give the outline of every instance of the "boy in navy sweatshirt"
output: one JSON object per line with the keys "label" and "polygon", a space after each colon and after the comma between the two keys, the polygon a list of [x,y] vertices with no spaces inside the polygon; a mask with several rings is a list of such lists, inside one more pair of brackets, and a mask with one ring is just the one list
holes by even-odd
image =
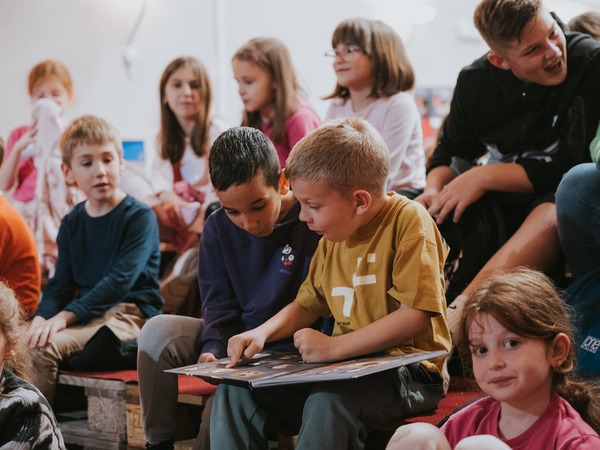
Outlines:
{"label": "boy in navy sweatshirt", "polygon": [[[176,426],[175,413],[177,402],[177,376],[162,372],[166,369],[226,357],[227,340],[237,333],[257,327],[292,301],[305,277],[319,239],[299,218],[300,206],[291,191],[272,144],[261,131],[247,127],[237,127],[224,132],[214,143],[209,156],[209,167],[211,180],[222,207],[210,215],[204,227],[200,245],[199,280],[202,304],[202,319],[166,315],[154,318],[143,329],[139,339],[138,368],[144,432],[150,448],[172,449]],[[194,448],[209,449],[208,429],[212,398],[203,413],[199,435]],[[288,338],[269,347],[293,352],[293,342]]]}
{"label": "boy in navy sweatshirt", "polygon": [[121,341],[136,338],[147,318],[160,314],[163,301],[159,294],[158,272],[160,258],[157,220],[151,209],[118,189],[119,178],[123,167],[123,153],[121,141],[115,129],[103,119],[93,116],[82,116],[74,121],[64,132],[60,141],[65,179],[83,191],[88,199],[79,204],[63,219],[57,236],[58,256],[55,275],[50,279],[44,291],[42,300],[28,328],[25,341],[30,349],[33,362],[33,383],[52,404],[54,396],[59,362],[80,352],[84,346],[101,327],[107,325]]}

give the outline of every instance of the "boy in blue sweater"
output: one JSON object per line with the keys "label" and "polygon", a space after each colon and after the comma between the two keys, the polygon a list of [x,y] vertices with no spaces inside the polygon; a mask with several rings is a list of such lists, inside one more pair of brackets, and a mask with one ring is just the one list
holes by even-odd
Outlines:
{"label": "boy in blue sweater", "polygon": [[[210,215],[204,227],[200,245],[199,268],[199,281],[202,303],[202,319],[165,315],[154,318],[143,329],[139,339],[138,358],[139,381],[144,431],[149,448],[172,449],[176,427],[175,416],[177,401],[177,377],[162,370],[225,357],[228,339],[237,333],[257,327],[292,301],[307,273],[319,236],[299,219],[300,208],[280,167],[276,151],[269,139],[256,128],[237,127],[224,132],[213,144],[209,158],[210,177],[222,207]],[[200,433],[193,448],[209,449],[208,429],[212,399],[203,411]],[[278,350],[293,351],[293,343],[288,339],[273,344]]]}
{"label": "boy in blue sweater", "polygon": [[118,189],[119,176],[123,168],[123,151],[120,139],[114,128],[104,120],[93,116],[81,116],[66,129],[60,140],[65,178],[68,183],[74,184],[85,193],[87,200],[79,204],[63,219],[57,236],[58,256],[55,274],[44,290],[43,298],[27,330],[25,342],[29,346],[33,362],[33,382],[52,404],[54,396],[59,363],[79,352],[100,327],[107,325],[121,341],[136,338],[147,318],[160,314],[162,300],[159,294],[158,272],[160,259],[157,220],[151,209]]}

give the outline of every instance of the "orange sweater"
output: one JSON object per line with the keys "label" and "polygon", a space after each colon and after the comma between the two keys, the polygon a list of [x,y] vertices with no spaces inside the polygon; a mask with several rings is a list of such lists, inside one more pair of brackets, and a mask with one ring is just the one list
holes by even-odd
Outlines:
{"label": "orange sweater", "polygon": [[0,194],[0,280],[4,282],[14,291],[21,305],[28,315],[34,314],[39,304],[41,284],[41,271],[35,241],[32,233],[25,221],[4,196]]}

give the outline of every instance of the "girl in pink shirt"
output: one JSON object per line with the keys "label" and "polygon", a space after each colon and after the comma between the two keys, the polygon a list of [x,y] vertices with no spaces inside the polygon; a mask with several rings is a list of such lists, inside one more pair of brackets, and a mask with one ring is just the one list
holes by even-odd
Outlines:
{"label": "girl in pink shirt", "polygon": [[282,42],[274,38],[256,38],[249,41],[237,50],[232,60],[233,73],[239,87],[238,91],[244,106],[242,125],[253,127],[262,131],[274,144],[278,154],[281,167],[285,167],[286,160],[293,146],[304,136],[318,127],[321,121],[318,115],[306,101],[296,75],[288,50]]}
{"label": "girl in pink shirt", "polygon": [[465,304],[459,328],[458,345],[463,361],[468,362],[479,387],[488,395],[451,416],[441,429],[419,425],[399,428],[388,445],[387,450],[409,449],[414,450],[434,448],[442,450],[458,449],[567,450],[590,450],[600,448],[600,399],[597,388],[574,377],[575,355],[572,345],[573,332],[566,308],[552,282],[540,272],[525,268],[516,269],[490,277],[487,283],[472,294]]}
{"label": "girl in pink shirt", "polygon": [[80,195],[76,189],[68,187],[62,174],[60,151],[57,143],[65,124],[64,113],[73,98],[73,86],[71,76],[65,65],[56,60],[46,60],[37,64],[31,69],[28,79],[28,89],[32,104],[32,123],[13,130],[8,137],[6,149],[0,169],[0,191],[8,192],[13,189],[12,196],[12,204],[25,219],[33,232],[38,250],[40,262],[45,274],[52,277],[57,254],[56,237],[61,220],[80,199]]}

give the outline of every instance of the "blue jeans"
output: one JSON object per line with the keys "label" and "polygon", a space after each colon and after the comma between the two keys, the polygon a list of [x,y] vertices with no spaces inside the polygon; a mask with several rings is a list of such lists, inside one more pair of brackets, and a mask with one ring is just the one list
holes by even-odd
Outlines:
{"label": "blue jeans", "polygon": [[574,166],[563,178],[556,192],[556,200],[558,231],[562,248],[571,269],[574,278],[578,277],[593,269],[600,267],[600,166],[591,162]]}
{"label": "blue jeans", "polygon": [[210,424],[210,445],[212,450],[248,449],[249,450],[268,449],[267,431],[285,435],[299,435],[296,450],[326,449],[331,450],[362,449],[367,434],[375,424],[433,409],[444,395],[443,384],[439,376],[436,380],[417,363],[397,370],[391,370],[347,381],[295,385],[251,390],[241,387],[221,384],[215,395]]}

